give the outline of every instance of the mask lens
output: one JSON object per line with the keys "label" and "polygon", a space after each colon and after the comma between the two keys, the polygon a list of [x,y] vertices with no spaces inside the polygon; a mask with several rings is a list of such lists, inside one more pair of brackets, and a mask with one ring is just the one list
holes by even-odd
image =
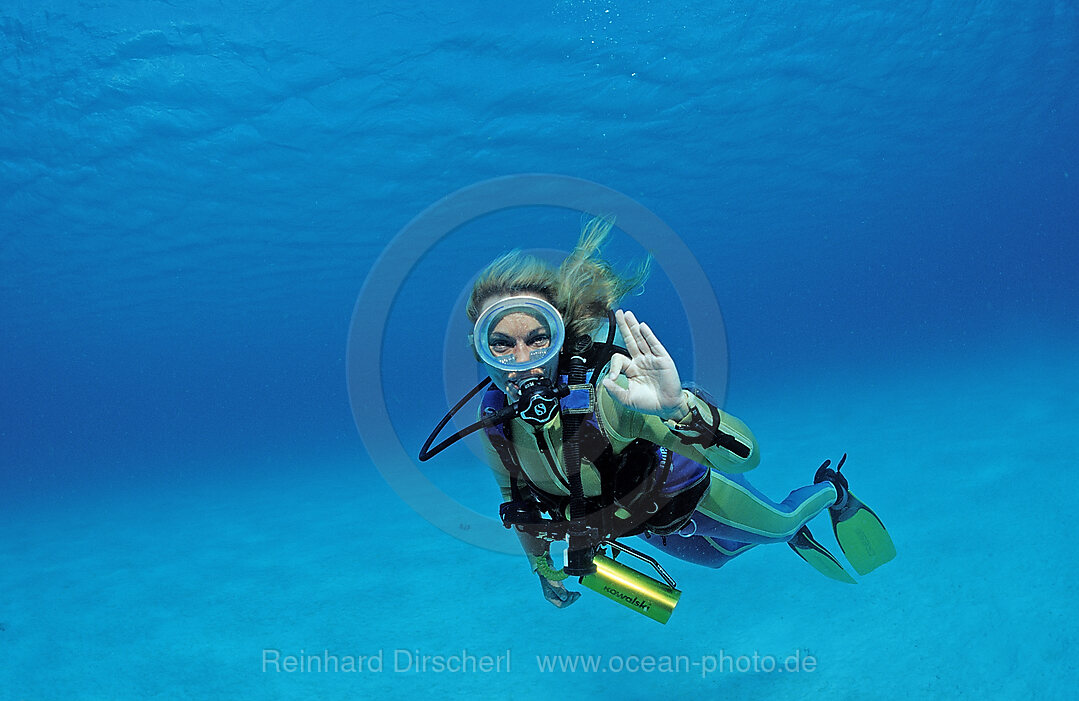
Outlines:
{"label": "mask lens", "polygon": [[555,357],[561,348],[564,336],[564,328],[561,317],[553,306],[539,299],[528,297],[514,297],[499,301],[486,310],[477,321],[474,333],[476,352],[485,363],[501,371],[517,372],[539,367]]}
{"label": "mask lens", "polygon": [[[539,349],[530,351],[529,358],[529,362],[545,358],[548,354],[548,349]],[[504,367],[516,364],[516,358],[512,355],[504,355],[497,358]]]}
{"label": "mask lens", "polygon": [[550,350],[551,336],[549,325],[544,319],[520,310],[514,310],[493,321],[488,334],[488,347],[493,357],[504,367],[527,365],[546,356]]}

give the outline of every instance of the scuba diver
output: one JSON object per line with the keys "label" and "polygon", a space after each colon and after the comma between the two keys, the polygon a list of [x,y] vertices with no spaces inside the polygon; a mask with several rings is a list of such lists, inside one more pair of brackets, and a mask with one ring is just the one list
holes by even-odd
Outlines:
{"label": "scuba diver", "polygon": [[[822,574],[847,584],[856,582],[837,559],[810,534],[806,523],[827,509],[841,550],[858,574],[866,574],[895,557],[894,544],[877,516],[851,493],[842,468],[846,455],[833,470],[828,460],[817,470],[812,484],[797,488],[778,504],[754,488],[742,474],[759,465],[758,443],[744,423],[719,408],[702,389],[683,385],[676,365],[652,329],[628,311],[616,310],[620,300],[647,278],[650,258],[628,277],[619,276],[598,254],[614,223],[601,217],[586,223],[576,248],[558,268],[515,251],[499,257],[481,273],[471,292],[466,311],[474,327],[469,342],[489,377],[463,398],[431,433],[419,455],[424,461],[473,431],[482,431],[484,450],[504,500],[499,512],[506,527],[515,529],[545,598],[560,609],[570,605],[581,595],[563,584],[572,575],[589,588],[665,623],[681,592],[656,560],[619,541],[634,534],[681,560],[717,568],[757,545],[783,542]],[[476,422],[431,449],[431,443],[450,419],[474,395],[485,388]],[[665,581],[659,582],[614,560],[623,553],[650,564]],[[556,570],[549,549],[556,541],[566,541],[564,566]]]}

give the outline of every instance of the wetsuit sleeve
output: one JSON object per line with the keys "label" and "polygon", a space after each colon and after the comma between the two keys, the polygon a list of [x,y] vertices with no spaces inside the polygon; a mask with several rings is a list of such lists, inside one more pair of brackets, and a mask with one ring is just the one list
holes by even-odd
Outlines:
{"label": "wetsuit sleeve", "polygon": [[[598,412],[606,431],[616,450],[620,450],[634,439],[643,439],[658,444],[690,459],[725,472],[745,472],[759,465],[759,447],[752,433],[742,421],[711,405],[688,390],[682,390],[689,406],[696,410],[697,416],[689,415],[678,421],[664,421],[656,416],[644,414],[625,407],[614,400],[610,393],[600,385],[597,389]],[[696,430],[694,426],[715,427],[718,432]],[[621,386],[628,383],[623,376],[616,380]]]}
{"label": "wetsuit sleeve", "polygon": [[485,458],[493,473],[504,502],[512,499],[512,491],[510,474],[503,464],[501,459],[497,452],[488,439],[486,437],[482,439],[484,450]]}
{"label": "wetsuit sleeve", "polygon": [[[482,440],[486,460],[491,469],[504,501],[508,501],[513,498],[510,474],[502,462],[501,458],[489,440],[485,436]],[[533,572],[536,572],[537,559],[546,556],[550,545],[545,541],[515,529]]]}

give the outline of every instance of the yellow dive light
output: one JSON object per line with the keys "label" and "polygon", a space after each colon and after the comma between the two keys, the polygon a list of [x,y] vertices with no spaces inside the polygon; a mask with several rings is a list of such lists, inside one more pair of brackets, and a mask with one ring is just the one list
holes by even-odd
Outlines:
{"label": "yellow dive light", "polygon": [[681,592],[675,588],[624,565],[602,554],[596,554],[593,559],[597,571],[580,578],[581,584],[608,598],[663,624],[667,622],[679,600]]}

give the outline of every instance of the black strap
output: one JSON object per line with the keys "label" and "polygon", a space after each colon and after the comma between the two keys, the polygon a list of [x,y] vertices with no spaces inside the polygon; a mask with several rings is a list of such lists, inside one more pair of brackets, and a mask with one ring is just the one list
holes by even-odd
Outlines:
{"label": "black strap", "polygon": [[616,326],[615,316],[613,310],[608,310],[607,314],[608,318],[608,333],[605,342],[599,347],[593,346],[591,357],[592,376],[590,382],[593,388],[596,388],[599,373],[607,364],[615,353],[618,352],[628,355],[628,351],[624,348],[618,347],[614,345]]}
{"label": "black strap", "polygon": [[[706,421],[701,415],[696,405],[690,407],[690,421],[677,431],[679,438],[685,445],[699,445],[703,451],[716,445],[726,449],[737,456],[744,459],[749,457],[751,453],[751,447],[744,444],[732,435],[720,430],[721,415],[717,408],[708,403],[712,417],[712,421]],[[687,436],[682,433],[687,430],[694,432],[698,436]]]}

